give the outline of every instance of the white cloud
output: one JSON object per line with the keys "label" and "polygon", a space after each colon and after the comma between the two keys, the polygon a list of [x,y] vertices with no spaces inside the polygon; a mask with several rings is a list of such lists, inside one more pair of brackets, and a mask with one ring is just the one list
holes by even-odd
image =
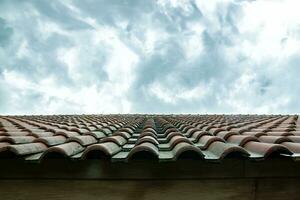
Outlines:
{"label": "white cloud", "polygon": [[297,34],[299,34],[300,20],[299,11],[296,9],[300,4],[294,1],[256,1],[258,2],[248,3],[243,7],[244,12],[244,16],[238,23],[239,30],[244,38],[242,45],[237,47],[242,51],[253,61],[263,64],[266,60],[275,61],[287,55],[287,56],[299,52],[299,36],[297,39]]}
{"label": "white cloud", "polygon": [[207,85],[200,84],[192,88],[183,88],[179,86],[176,86],[176,83],[170,84],[171,86],[162,85],[158,82],[154,82],[145,90],[143,91],[148,92],[149,90],[149,94],[165,102],[166,103],[174,104],[178,104],[178,102],[183,100],[184,101],[191,102],[197,100],[201,100],[206,95],[210,92],[210,87],[211,86]]}
{"label": "white cloud", "polygon": [[189,0],[183,1],[172,1],[145,2],[138,4],[107,2],[84,3],[80,1],[52,2],[28,2],[16,3],[9,1],[0,4],[0,114],[96,113],[177,112],[234,113],[289,113],[300,112],[299,94],[300,90],[299,78],[300,24],[299,3],[291,0],[277,1],[240,1],[236,0],[196,1]]}

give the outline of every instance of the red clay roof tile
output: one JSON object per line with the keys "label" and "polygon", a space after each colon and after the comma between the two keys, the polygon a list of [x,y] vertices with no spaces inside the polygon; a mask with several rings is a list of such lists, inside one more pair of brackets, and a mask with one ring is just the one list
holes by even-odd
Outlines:
{"label": "red clay roof tile", "polygon": [[233,145],[231,144],[218,141],[215,141],[209,145],[207,149],[207,151],[208,151],[214,155],[216,159],[222,159],[228,155],[234,153],[234,154],[238,154],[241,156],[247,157],[251,155],[244,149],[239,146]]}
{"label": "red clay roof tile", "polygon": [[32,154],[42,152],[46,150],[47,148],[47,146],[45,144],[41,143],[29,143],[25,144],[20,144],[4,146],[5,147],[0,148],[0,152],[7,151],[8,151],[20,156]]}
{"label": "red clay roof tile", "polygon": [[54,153],[61,154],[62,156],[69,157],[74,155],[83,151],[85,149],[77,142],[70,142],[66,143],[55,146],[49,148],[44,152],[42,157],[48,156],[49,154]]}
{"label": "red clay roof tile", "polygon": [[152,159],[159,159],[160,161],[175,160],[185,157],[205,159],[209,160],[214,159],[220,160],[232,154],[256,158],[265,158],[273,154],[295,157],[300,157],[300,123],[297,116],[267,115],[91,115],[87,116],[65,115],[57,115],[55,116],[0,116],[0,160],[2,153],[9,152],[27,160],[38,160],[56,153],[71,159],[85,159],[98,152],[113,160],[130,160],[139,158]]}
{"label": "red clay roof tile", "polygon": [[158,148],[157,146],[152,143],[148,142],[143,142],[143,143],[135,145],[131,151],[129,153],[127,159],[130,159],[132,157],[137,157],[139,153],[142,153],[141,156],[145,155],[145,153],[149,155],[150,154],[149,158],[150,157],[153,157],[158,158],[159,153]]}
{"label": "red clay roof tile", "polygon": [[271,155],[272,154],[292,154],[291,151],[289,151],[287,147],[283,146],[284,145],[266,143],[250,141],[245,144],[244,147],[248,152],[251,152],[256,154],[255,157],[260,157],[265,158]]}
{"label": "red clay roof tile", "polygon": [[117,143],[111,142],[104,142],[106,143],[96,144],[90,145],[90,146],[86,148],[82,156],[82,158],[85,158],[94,151],[99,152],[101,152],[105,154],[110,157],[114,155],[120,151],[121,151],[121,147],[116,144]]}
{"label": "red clay roof tile", "polygon": [[66,137],[58,135],[58,136],[42,137],[37,138],[33,141],[36,142],[40,142],[46,144],[48,146],[52,146],[61,144],[65,143],[66,139]]}

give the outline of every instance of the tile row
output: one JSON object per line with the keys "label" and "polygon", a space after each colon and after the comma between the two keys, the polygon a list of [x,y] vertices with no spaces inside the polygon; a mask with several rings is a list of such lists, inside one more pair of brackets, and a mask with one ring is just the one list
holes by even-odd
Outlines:
{"label": "tile row", "polygon": [[193,159],[218,161],[228,157],[233,157],[260,160],[275,156],[300,158],[300,121],[298,116],[278,115],[56,115],[50,116],[0,116],[0,158],[17,158],[35,161],[54,158],[79,159],[108,159],[114,161],[126,161],[140,159],[148,159],[160,161],[174,161],[180,159]]}

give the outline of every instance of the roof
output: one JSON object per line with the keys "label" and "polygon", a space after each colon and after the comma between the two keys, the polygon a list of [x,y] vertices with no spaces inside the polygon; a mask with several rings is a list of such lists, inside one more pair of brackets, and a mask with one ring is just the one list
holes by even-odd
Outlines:
{"label": "roof", "polygon": [[42,161],[46,159],[61,157],[72,160],[83,160],[92,158],[101,159],[107,159],[113,161],[128,162],[132,160],[141,159],[164,161],[174,161],[182,159],[213,161],[220,161],[227,158],[234,157],[241,159],[262,160],[272,156],[287,157],[297,160],[300,156],[300,120],[298,116],[284,115],[53,115],[49,116],[0,116],[0,158],[19,158],[28,161]]}

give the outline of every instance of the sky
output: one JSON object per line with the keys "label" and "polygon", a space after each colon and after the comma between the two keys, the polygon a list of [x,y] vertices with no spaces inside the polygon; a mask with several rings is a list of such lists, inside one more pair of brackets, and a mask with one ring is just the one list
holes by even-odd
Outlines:
{"label": "sky", "polygon": [[156,1],[146,0],[64,0],[31,0],[26,1],[16,0],[0,0],[0,114],[97,114],[120,113],[141,113],[242,114],[291,114],[300,113],[300,2],[292,0],[254,1],[232,0],[207,1],[199,0],[160,0]]}

